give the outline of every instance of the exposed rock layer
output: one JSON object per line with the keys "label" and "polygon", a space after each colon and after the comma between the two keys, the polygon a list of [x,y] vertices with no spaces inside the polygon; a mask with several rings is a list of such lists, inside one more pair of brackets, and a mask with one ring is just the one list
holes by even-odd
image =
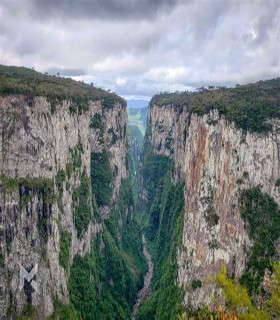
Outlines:
{"label": "exposed rock layer", "polygon": [[[243,221],[240,216],[240,206],[239,199],[241,190],[261,185],[262,191],[270,194],[279,205],[280,201],[279,189],[276,185],[280,168],[280,129],[276,120],[273,124],[273,130],[265,135],[243,131],[237,128],[234,123],[230,123],[214,109],[201,117],[195,114],[189,115],[187,106],[175,107],[171,105],[165,105],[159,106],[155,104],[149,108],[148,125],[148,133],[155,153],[168,156],[174,159],[175,167],[175,180],[182,180],[185,184],[184,191],[185,199],[184,229],[181,249],[178,247],[178,285],[184,289],[184,304],[196,309],[202,302],[210,304],[214,289],[207,281],[208,276],[215,274],[219,271],[223,263],[226,263],[228,270],[237,278],[241,276],[249,256],[252,245]],[[201,288],[192,288],[192,282],[201,281]]]}
{"label": "exposed rock layer", "polygon": [[[56,298],[65,303],[69,301],[67,286],[68,271],[61,266],[59,260],[61,233],[68,231],[71,237],[69,265],[76,254],[83,255],[89,251],[93,237],[102,230],[100,218],[96,217],[92,204],[94,196],[91,192],[88,200],[92,219],[79,238],[75,226],[73,192],[80,186],[83,175],[90,178],[91,152],[100,152],[106,147],[113,175],[113,186],[112,206],[117,198],[122,178],[128,177],[126,158],[127,154],[126,135],[127,116],[125,107],[119,102],[113,102],[110,107],[103,107],[101,101],[88,101],[88,110],[81,113],[71,111],[71,100],[65,100],[56,106],[56,110],[52,112],[52,107],[45,97],[35,97],[32,105],[28,104],[28,97],[24,95],[10,95],[0,97],[0,130],[1,134],[0,147],[1,182],[0,197],[0,237],[2,266],[0,266],[1,299],[0,314],[5,316],[10,306],[16,313],[20,313],[28,302],[37,308],[42,316],[49,316],[53,311],[53,303]],[[20,264],[29,272],[32,268],[38,263],[38,271],[34,279],[38,285],[37,293],[28,284],[20,291]],[[101,115],[104,134],[98,129],[91,126],[91,121],[96,113]],[[49,182],[53,183],[55,197],[48,199],[44,187]],[[107,216],[111,211],[105,206],[101,211]]]}

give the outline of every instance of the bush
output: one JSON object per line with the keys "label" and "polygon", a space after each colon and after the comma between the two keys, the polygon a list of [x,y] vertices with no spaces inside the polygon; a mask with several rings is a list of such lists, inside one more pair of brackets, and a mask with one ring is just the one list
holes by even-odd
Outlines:
{"label": "bush", "polygon": [[60,240],[60,244],[59,261],[61,266],[67,271],[68,271],[69,253],[70,246],[72,234],[68,232],[64,231],[61,234]]}
{"label": "bush", "polygon": [[243,172],[243,177],[246,179],[250,178],[249,177],[249,173],[246,171]]}
{"label": "bush", "polygon": [[256,82],[258,83],[244,85],[233,88],[218,88],[214,90],[210,90],[202,88],[197,92],[163,93],[155,95],[150,102],[150,106],[157,105],[172,105],[181,110],[186,105],[190,114],[194,113],[201,115],[208,113],[210,110],[217,109],[220,114],[224,114],[227,120],[235,123],[237,127],[247,130],[265,133],[271,130],[271,125],[267,121],[274,117],[280,118],[280,78],[269,80]]}
{"label": "bush", "polygon": [[56,178],[56,182],[60,195],[64,194],[63,193],[63,184],[66,179],[66,175],[64,170],[59,170],[61,171],[58,171]]}
{"label": "bush", "polygon": [[112,137],[111,139],[111,143],[114,145],[117,141],[117,135],[115,133],[113,128],[110,128],[108,131],[109,135],[110,133]]}
{"label": "bush", "polygon": [[112,194],[112,188],[111,184],[112,182],[113,176],[107,152],[104,148],[101,153],[91,153],[91,181],[92,191],[95,197],[98,206],[110,205]]}
{"label": "bush", "polygon": [[101,114],[97,113],[95,113],[93,117],[91,119],[90,127],[96,129],[100,129],[100,131],[103,131],[102,117]]}
{"label": "bush", "polygon": [[269,314],[266,310],[260,310],[252,303],[251,299],[248,294],[247,290],[235,281],[235,280],[228,278],[225,265],[224,265],[219,274],[219,275],[214,278],[214,282],[216,283],[216,286],[222,290],[222,294],[227,310],[235,315],[235,319],[247,320],[248,319],[264,320],[268,320],[272,319]]}
{"label": "bush", "polygon": [[193,290],[198,289],[196,288],[201,288],[202,284],[200,280],[193,280],[191,284]]}
{"label": "bush", "polygon": [[22,94],[27,95],[29,104],[31,106],[35,96],[45,96],[50,104],[52,114],[56,111],[58,105],[65,99],[69,100],[71,103],[69,110],[70,114],[80,114],[87,110],[88,110],[88,100],[103,100],[104,107],[111,108],[115,102],[119,102],[126,107],[126,101],[117,95],[94,87],[84,83],[67,78],[46,75],[24,67],[11,67],[0,65],[0,95],[13,94]]}
{"label": "bush", "polygon": [[280,213],[278,209],[278,205],[270,195],[262,193],[260,188],[256,187],[248,190],[244,190],[241,195],[241,216],[245,222],[249,232],[249,236],[253,241],[253,247],[245,270],[241,278],[241,283],[245,285],[248,289],[250,294],[257,293],[260,289],[259,287],[264,275],[265,269],[270,267],[270,259],[274,258],[277,253],[275,244],[280,237]]}
{"label": "bush", "polygon": [[83,231],[87,229],[89,224],[91,220],[91,209],[90,184],[90,180],[86,175],[85,171],[84,170],[81,177],[81,181],[80,185],[78,189],[74,191],[72,196],[74,205],[74,219],[75,225],[77,232],[78,237],[81,237]]}
{"label": "bush", "polygon": [[55,301],[54,306],[54,313],[47,319],[50,320],[78,320],[80,319],[73,305],[74,304],[63,305],[62,303],[58,302]]}

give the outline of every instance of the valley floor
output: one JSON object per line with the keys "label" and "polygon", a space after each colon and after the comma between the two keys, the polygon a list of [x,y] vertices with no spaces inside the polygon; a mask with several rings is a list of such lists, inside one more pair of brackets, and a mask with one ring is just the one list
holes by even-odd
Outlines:
{"label": "valley floor", "polygon": [[148,270],[145,276],[144,280],[144,284],[143,288],[139,291],[137,300],[133,308],[133,312],[132,319],[130,320],[135,320],[135,317],[136,315],[140,304],[147,296],[149,294],[151,281],[153,274],[153,268],[154,268],[152,260],[150,255],[147,249],[146,244],[146,240],[144,235],[142,235],[143,249],[143,253],[147,261],[148,266]]}

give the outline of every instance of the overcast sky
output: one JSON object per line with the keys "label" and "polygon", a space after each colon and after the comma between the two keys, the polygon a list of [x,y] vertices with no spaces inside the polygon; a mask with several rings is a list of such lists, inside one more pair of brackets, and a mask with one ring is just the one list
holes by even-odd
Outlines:
{"label": "overcast sky", "polygon": [[183,90],[212,84],[217,85],[232,85],[280,76],[280,0],[208,0],[50,0],[0,0],[0,64],[32,67],[41,72],[57,73],[90,82],[105,88],[110,88],[126,98],[137,97],[151,97],[155,92],[167,90]]}

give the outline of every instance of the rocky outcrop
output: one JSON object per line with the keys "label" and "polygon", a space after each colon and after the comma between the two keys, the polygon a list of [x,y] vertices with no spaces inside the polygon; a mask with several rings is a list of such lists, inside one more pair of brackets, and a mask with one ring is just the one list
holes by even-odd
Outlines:
{"label": "rocky outcrop", "polygon": [[[96,234],[102,231],[101,217],[96,214],[94,207],[94,196],[91,192],[90,184],[91,178],[91,154],[101,152],[106,149],[113,174],[112,189],[112,207],[117,199],[122,179],[128,176],[126,158],[127,154],[126,131],[127,116],[125,106],[119,101],[114,101],[109,105],[104,106],[101,100],[89,101],[86,109],[81,111],[71,99],[66,99],[56,103],[55,108],[46,96],[37,96],[33,98],[31,104],[28,95],[10,95],[0,96],[0,158],[1,174],[0,197],[0,301],[0,314],[13,317],[13,312],[20,314],[27,304],[34,306],[44,318],[53,312],[53,303],[56,298],[64,303],[69,303],[67,284],[69,269],[75,255],[83,255],[90,250],[92,240]],[[22,290],[20,286],[20,266],[28,272],[35,269],[38,264],[38,270],[33,279],[37,285],[37,290],[32,286],[30,281],[25,281]],[[83,202],[88,208],[87,217],[79,216],[78,206]],[[108,206],[100,210],[107,216],[111,214]],[[93,120],[96,115],[101,122],[96,125]]]}
{"label": "rocky outcrop", "polygon": [[227,265],[228,271],[234,276],[239,278],[244,270],[249,257],[252,242],[249,238],[245,224],[240,215],[240,194],[241,190],[259,186],[280,204],[279,188],[275,185],[280,173],[279,152],[280,141],[279,122],[273,120],[273,130],[264,134],[254,133],[240,129],[232,122],[227,121],[224,115],[219,114],[218,110],[213,110],[203,115],[190,114],[187,105],[176,106],[172,104],[160,105],[154,104],[150,106],[148,121],[148,135],[155,153],[171,157],[175,164],[175,181],[184,181],[185,208],[184,213],[184,228],[182,242],[177,254],[178,272],[177,285],[184,290],[184,305],[195,308],[204,303],[210,304],[215,289],[207,280],[208,276],[218,273],[223,263]]}

